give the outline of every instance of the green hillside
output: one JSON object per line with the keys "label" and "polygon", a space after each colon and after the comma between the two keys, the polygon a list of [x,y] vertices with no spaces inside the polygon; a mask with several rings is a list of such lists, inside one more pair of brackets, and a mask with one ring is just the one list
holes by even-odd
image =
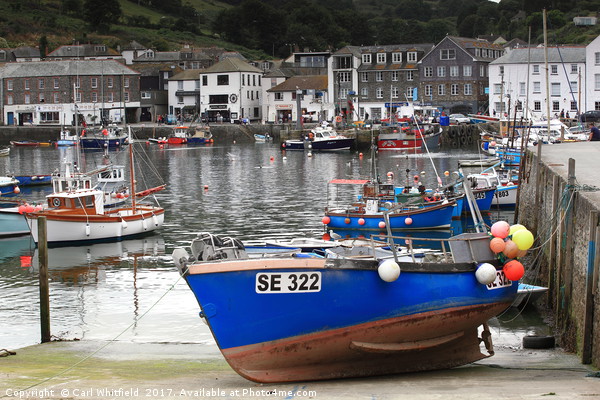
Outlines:
{"label": "green hillside", "polygon": [[484,35],[500,35],[508,40],[518,38],[527,41],[530,27],[532,43],[542,43],[542,8],[548,7],[549,43],[554,44],[586,44],[600,34],[600,25],[588,27],[577,27],[572,24],[573,17],[597,15],[597,0],[503,0],[499,3],[484,0],[190,0],[1,0],[0,5],[0,47],[39,46],[40,41],[47,42],[48,52],[61,45],[75,42],[88,43],[103,43],[113,48],[121,47],[134,40],[160,51],[177,50],[185,43],[195,47],[216,46],[239,51],[250,58],[285,57],[294,48],[319,51],[336,49],[346,45],[363,45],[405,43],[436,43],[448,34],[469,37]]}

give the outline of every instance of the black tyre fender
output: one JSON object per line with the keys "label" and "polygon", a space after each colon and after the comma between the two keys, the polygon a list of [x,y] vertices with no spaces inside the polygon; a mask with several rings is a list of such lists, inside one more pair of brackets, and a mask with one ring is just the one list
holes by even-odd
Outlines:
{"label": "black tyre fender", "polygon": [[529,335],[523,337],[523,348],[534,349],[549,349],[555,347],[555,336],[541,336]]}

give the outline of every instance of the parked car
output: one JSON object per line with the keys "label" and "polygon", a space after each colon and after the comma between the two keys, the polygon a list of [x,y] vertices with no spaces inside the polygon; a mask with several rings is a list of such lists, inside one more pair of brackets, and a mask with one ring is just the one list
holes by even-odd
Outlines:
{"label": "parked car", "polygon": [[594,111],[588,111],[582,114],[580,118],[582,122],[600,122],[600,113],[599,109]]}
{"label": "parked car", "polygon": [[471,122],[470,118],[462,114],[453,114],[449,115],[449,120],[451,124],[470,124]]}
{"label": "parked car", "polygon": [[168,114],[166,117],[165,122],[167,125],[172,125],[177,124],[177,120],[176,116],[172,114]]}

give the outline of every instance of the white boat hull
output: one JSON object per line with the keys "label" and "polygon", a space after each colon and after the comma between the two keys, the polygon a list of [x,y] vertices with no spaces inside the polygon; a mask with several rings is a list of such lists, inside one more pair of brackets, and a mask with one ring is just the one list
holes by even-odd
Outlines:
{"label": "white boat hull", "polygon": [[517,185],[512,185],[510,186],[497,186],[496,191],[494,195],[494,199],[492,203],[493,205],[502,207],[503,206],[516,206],[518,187]]}
{"label": "white boat hull", "polygon": [[[151,232],[161,227],[164,221],[164,213],[161,209],[153,207],[140,207],[133,216],[130,209],[104,215],[85,215],[63,218],[59,216],[46,215],[47,237],[47,243],[94,241],[109,240],[119,240],[123,238]],[[38,244],[38,218],[27,218],[34,241]],[[160,212],[153,212],[160,209]]]}

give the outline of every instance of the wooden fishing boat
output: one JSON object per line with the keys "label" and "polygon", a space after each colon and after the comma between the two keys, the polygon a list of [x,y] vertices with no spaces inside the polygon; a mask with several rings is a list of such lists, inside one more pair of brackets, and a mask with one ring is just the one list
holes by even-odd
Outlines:
{"label": "wooden fishing boat", "polygon": [[[130,196],[131,204],[127,206],[116,207],[108,209],[105,206],[105,194],[103,190],[91,187],[91,182],[86,180],[81,181],[74,177],[72,181],[73,185],[62,191],[57,191],[47,196],[47,209],[26,213],[26,217],[35,242],[38,243],[38,217],[46,217],[47,233],[47,240],[49,244],[54,244],[108,240],[118,240],[154,231],[162,226],[164,219],[164,208],[147,204],[139,204],[136,199],[149,196],[155,192],[164,189],[164,185],[137,193],[133,190],[134,196]],[[135,189],[135,179],[132,150],[130,147],[130,187]]]}
{"label": "wooden fishing boat", "polygon": [[[200,315],[208,325],[225,359],[238,374],[255,382],[282,382],[346,378],[450,368],[473,362],[493,355],[493,343],[486,322],[510,306],[516,295],[518,283],[507,279],[496,256],[491,252],[488,233],[463,234],[446,240],[435,250],[414,252],[391,245],[388,250],[368,245],[329,249],[325,257],[272,256],[260,258],[249,257],[242,243],[235,239],[200,233],[191,243],[189,249],[175,248],[172,258],[196,297],[201,309]],[[485,267],[491,274],[486,281],[477,273]],[[403,243],[405,238],[389,236],[390,240],[398,240]]]}

